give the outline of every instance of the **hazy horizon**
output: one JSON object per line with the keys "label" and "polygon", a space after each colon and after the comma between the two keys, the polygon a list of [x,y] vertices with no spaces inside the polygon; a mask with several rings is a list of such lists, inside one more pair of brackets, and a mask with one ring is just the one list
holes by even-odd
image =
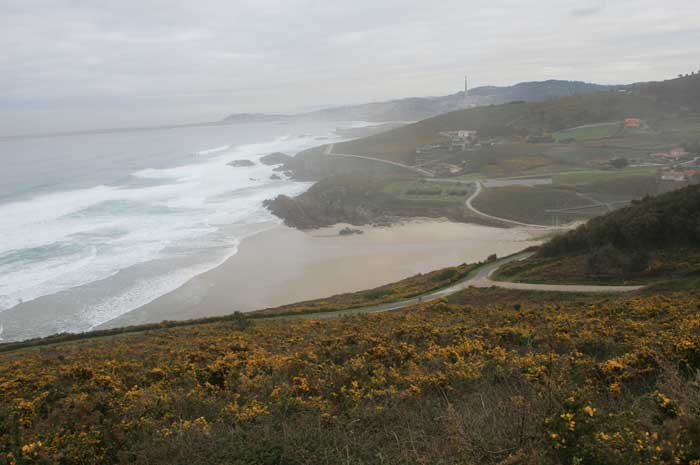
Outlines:
{"label": "hazy horizon", "polygon": [[408,97],[444,95],[461,90],[463,75],[469,75],[471,87],[553,79],[562,79],[611,84],[667,79],[698,69],[697,45],[700,41],[700,13],[694,2],[606,1],[515,2],[445,2],[439,8],[416,1],[356,2],[349,6],[307,1],[208,1],[176,5],[160,0],[94,6],[61,0],[44,0],[30,3],[9,0],[5,6],[2,39],[4,45],[0,123],[2,135],[216,121],[231,113],[298,112],[328,105],[346,105]]}

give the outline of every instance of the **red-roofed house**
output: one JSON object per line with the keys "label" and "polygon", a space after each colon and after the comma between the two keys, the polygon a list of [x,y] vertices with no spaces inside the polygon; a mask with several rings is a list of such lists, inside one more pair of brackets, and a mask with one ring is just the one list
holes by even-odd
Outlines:
{"label": "red-roofed house", "polygon": [[624,120],[624,124],[625,128],[640,128],[641,126],[641,120],[638,118],[627,118]]}
{"label": "red-roofed house", "polygon": [[672,149],[671,149],[669,153],[670,157],[675,158],[680,158],[685,156],[689,153],[682,147],[677,147]]}

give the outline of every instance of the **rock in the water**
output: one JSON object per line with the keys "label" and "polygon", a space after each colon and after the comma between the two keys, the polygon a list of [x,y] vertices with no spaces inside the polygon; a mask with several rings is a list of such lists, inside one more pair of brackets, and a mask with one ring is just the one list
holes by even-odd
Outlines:
{"label": "rock in the water", "polygon": [[347,227],[345,227],[339,231],[339,235],[343,236],[359,234],[363,234],[365,232],[363,231],[364,230]]}
{"label": "rock in the water", "polygon": [[261,163],[268,165],[277,165],[284,164],[291,160],[293,157],[283,153],[279,152],[275,152],[268,155],[264,156],[260,159]]}
{"label": "rock in the water", "polygon": [[228,162],[228,166],[237,167],[248,167],[253,166],[256,164],[255,163],[249,160],[243,159],[238,159],[240,160],[235,160],[229,163]]}
{"label": "rock in the water", "polygon": [[272,174],[270,177],[271,180],[282,180],[282,177],[276,174]]}

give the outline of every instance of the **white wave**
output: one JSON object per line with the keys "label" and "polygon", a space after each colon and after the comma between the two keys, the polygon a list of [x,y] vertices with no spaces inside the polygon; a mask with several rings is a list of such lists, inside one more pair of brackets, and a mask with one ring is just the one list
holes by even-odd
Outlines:
{"label": "white wave", "polygon": [[217,147],[200,151],[196,152],[197,155],[204,156],[229,150],[232,147],[229,145],[225,145],[223,146]]}
{"label": "white wave", "polygon": [[89,330],[106,323],[132,310],[145,305],[164,295],[177,289],[183,285],[193,277],[215,268],[237,252],[237,247],[232,244],[229,253],[221,256],[218,260],[208,263],[204,263],[187,267],[177,268],[168,273],[153,276],[147,279],[137,280],[130,286],[115,295],[109,296],[97,304],[81,309],[80,322]]}
{"label": "white wave", "polygon": [[[218,150],[204,161],[197,159],[191,164],[169,168],[142,170],[131,174],[137,178],[159,180],[158,185],[142,187],[95,186],[91,188],[57,192],[18,202],[0,204],[0,311],[34,299],[109,278],[130,267],[165,259],[177,253],[196,256],[223,227],[232,224],[254,224],[270,221],[272,217],[262,206],[262,201],[281,193],[293,195],[306,189],[309,184],[269,180],[273,168],[260,164],[246,171],[225,165],[233,159],[257,160],[268,153],[279,151],[294,153],[315,145],[314,135],[294,136],[285,135],[268,142]],[[96,325],[132,310],[180,286],[195,275],[217,266],[221,261],[209,259],[196,261],[175,271],[150,277],[104,297],[100,303],[84,309],[85,320]],[[235,253],[239,237],[228,238],[228,251],[224,256]],[[55,251],[52,256],[42,256],[40,252],[47,248]],[[65,250],[55,244],[70,244],[71,248]]]}

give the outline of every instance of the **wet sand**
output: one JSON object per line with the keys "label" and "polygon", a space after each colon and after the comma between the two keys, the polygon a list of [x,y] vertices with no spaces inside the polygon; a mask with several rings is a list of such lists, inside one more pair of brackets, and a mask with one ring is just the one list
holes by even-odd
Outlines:
{"label": "wet sand", "polygon": [[341,237],[338,232],[345,224],[306,233],[283,226],[277,226],[244,240],[239,248],[239,252],[217,268],[194,278],[178,289],[142,307],[104,324],[100,328],[229,314],[234,311],[249,311],[375,287],[439,268],[483,260],[490,254],[507,255],[535,244],[542,232],[523,228],[504,229],[434,220],[417,220],[390,227],[363,227],[364,234]]}

